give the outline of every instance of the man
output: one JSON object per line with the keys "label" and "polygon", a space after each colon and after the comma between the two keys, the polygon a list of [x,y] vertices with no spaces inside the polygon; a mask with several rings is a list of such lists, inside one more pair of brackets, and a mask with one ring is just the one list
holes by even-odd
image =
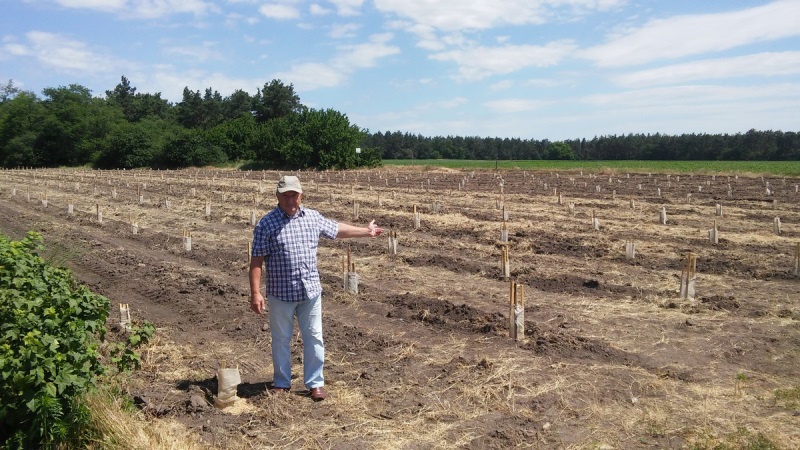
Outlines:
{"label": "man", "polygon": [[299,179],[295,176],[284,176],[278,182],[276,192],[278,205],[261,219],[255,228],[249,272],[249,281],[251,292],[250,309],[259,315],[264,311],[265,301],[260,291],[262,267],[266,261],[266,291],[269,308],[269,321],[272,339],[272,354],[274,373],[272,393],[288,392],[291,385],[291,356],[290,345],[296,314],[303,341],[304,383],[315,401],[325,400],[327,394],[323,386],[324,346],[322,332],[321,282],[317,266],[317,251],[319,238],[324,237],[329,239],[379,236],[384,230],[376,226],[374,220],[366,227],[357,227],[327,219],[315,210],[301,206],[303,192]]}

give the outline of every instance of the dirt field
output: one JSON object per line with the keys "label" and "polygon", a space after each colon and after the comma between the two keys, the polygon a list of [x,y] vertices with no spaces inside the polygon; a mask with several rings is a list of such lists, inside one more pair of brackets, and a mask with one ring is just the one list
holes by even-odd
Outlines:
{"label": "dirt field", "polygon": [[[252,208],[259,218],[274,206],[275,172],[196,170],[174,172],[0,171],[0,231],[16,239],[33,229],[44,234],[48,256],[71,267],[80,281],[112,301],[111,326],[119,320],[117,303],[129,303],[134,320],[151,320],[158,328],[156,342],[144,353],[144,366],[125,385],[149,421],[166,421],[186,428],[212,448],[430,449],[435,448],[710,448],[721,442],[733,445],[765,438],[782,449],[800,448],[800,406],[781,393],[800,388],[800,278],[793,274],[800,237],[800,180],[774,177],[560,172],[417,170],[391,168],[365,172],[301,173],[307,205],[336,220],[364,224],[372,219],[398,233],[398,255],[389,255],[386,238],[321,242],[319,257],[324,290],[327,401],[314,403],[302,386],[300,342],[295,349],[293,394],[273,397],[266,392],[272,378],[268,318],[250,313],[246,271]],[[525,289],[525,339],[516,342],[509,337],[509,282],[502,277],[500,232],[504,213],[507,217],[510,276]],[[221,364],[239,367],[243,379],[238,406],[223,412],[212,406],[217,387],[216,370]],[[690,252],[697,256],[696,298],[679,298],[681,271]],[[342,290],[342,258],[350,247],[359,278],[359,295]],[[717,222],[720,243],[713,245],[707,232]],[[625,258],[628,241],[636,243],[635,260]],[[192,234],[191,252],[183,248],[184,229]],[[414,229],[413,207],[420,213],[420,228]],[[775,217],[781,218],[781,234],[775,234]],[[354,198],[358,202],[359,218],[354,220]],[[664,207],[668,224],[658,223]]]}

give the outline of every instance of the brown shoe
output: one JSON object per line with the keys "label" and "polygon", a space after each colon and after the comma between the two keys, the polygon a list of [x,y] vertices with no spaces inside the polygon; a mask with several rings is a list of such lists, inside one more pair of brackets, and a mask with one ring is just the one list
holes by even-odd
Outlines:
{"label": "brown shoe", "polygon": [[289,388],[273,387],[269,388],[269,393],[274,395],[276,394],[280,394],[289,393]]}
{"label": "brown shoe", "polygon": [[310,394],[311,398],[315,401],[320,401],[324,400],[327,396],[327,392],[325,391],[323,387],[315,387],[310,390]]}

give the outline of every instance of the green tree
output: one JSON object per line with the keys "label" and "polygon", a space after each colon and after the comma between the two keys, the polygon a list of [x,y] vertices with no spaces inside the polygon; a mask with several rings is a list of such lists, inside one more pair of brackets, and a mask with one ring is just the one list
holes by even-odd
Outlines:
{"label": "green tree", "polygon": [[167,141],[164,146],[164,150],[161,159],[161,163],[169,168],[192,167],[199,167],[211,165],[227,161],[226,155],[220,147],[209,142],[205,138],[203,134],[192,130],[186,130],[179,133]]}
{"label": "green tree", "polygon": [[40,166],[42,162],[42,156],[36,147],[36,143],[42,130],[46,112],[44,107],[35,94],[24,91],[16,95],[13,99],[0,103],[0,165],[9,168],[21,166]]}
{"label": "green tree", "polygon": [[[363,139],[364,133],[356,125],[351,125],[346,115],[332,109],[322,110],[310,109],[296,115],[295,129],[292,134],[305,143],[309,147],[313,149],[313,154],[307,161],[308,167],[315,167],[319,169],[352,169],[358,165],[358,158],[355,150]],[[294,164],[306,163],[306,159],[296,161],[286,158],[292,167],[305,168]]]}
{"label": "green tree", "polygon": [[152,94],[148,93],[137,93],[136,88],[131,86],[130,81],[123,75],[120,82],[113,91],[106,90],[106,99],[109,104],[119,107],[121,109],[126,120],[130,122],[137,122],[146,118],[155,118],[168,119],[172,112],[172,106],[167,100],[161,98],[161,93]]}
{"label": "green tree", "polygon": [[223,110],[223,99],[220,93],[207,87],[202,102],[202,125],[204,129],[209,129],[222,123],[224,119]]}
{"label": "green tree", "polygon": [[301,113],[305,108],[300,102],[299,96],[295,92],[292,84],[284,85],[280,80],[274,79],[269,83],[265,83],[262,89],[259,89],[253,100],[253,108],[257,121],[262,123],[270,120],[286,116],[292,113]]}
{"label": "green tree", "polygon": [[551,142],[547,149],[547,159],[554,160],[574,160],[575,158],[571,147],[567,143],[561,142]]}
{"label": "green tree", "polygon": [[251,160],[255,158],[255,152],[253,148],[253,142],[257,124],[254,117],[249,113],[238,118],[226,121],[211,129],[206,134],[206,138],[208,142],[221,148],[226,155],[228,160],[233,161],[238,161]]}
{"label": "green tree", "polygon": [[253,99],[248,92],[238,89],[232,95],[223,99],[222,106],[223,115],[225,120],[234,120],[244,116],[248,116],[252,117],[252,111]]}
{"label": "green tree", "polygon": [[120,82],[113,91],[106,90],[106,98],[109,103],[122,109],[124,117],[128,120],[132,122],[136,120],[134,108],[134,103],[136,92],[136,88],[131,86],[129,80],[123,75]]}
{"label": "green tree", "polygon": [[11,100],[18,94],[22,91],[14,85],[13,80],[10,79],[6,84],[0,86],[0,104],[4,103]]}
{"label": "green tree", "polygon": [[48,166],[72,166],[90,163],[98,151],[100,143],[115,124],[123,120],[117,108],[110,108],[107,102],[92,97],[90,89],[73,84],[68,87],[48,88],[43,90],[46,115],[36,145],[42,154],[42,164]]}
{"label": "green tree", "polygon": [[128,124],[115,129],[108,137],[95,164],[98,167],[108,169],[115,168],[128,169],[151,166],[154,162],[157,152],[151,138],[143,127],[132,124]]}
{"label": "green tree", "polygon": [[192,91],[185,87],[183,91],[182,101],[176,105],[176,118],[177,122],[186,128],[200,128],[203,124],[203,99],[199,91]]}
{"label": "green tree", "polygon": [[252,137],[251,146],[255,156],[255,160],[269,167],[284,167],[286,163],[281,152],[281,150],[291,138],[292,131],[288,117],[283,117],[266,122],[257,124]]}

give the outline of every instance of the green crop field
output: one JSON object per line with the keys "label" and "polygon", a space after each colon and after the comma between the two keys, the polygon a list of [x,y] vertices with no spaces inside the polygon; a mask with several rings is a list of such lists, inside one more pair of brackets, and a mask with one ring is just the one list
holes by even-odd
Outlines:
{"label": "green crop field", "polygon": [[383,164],[387,166],[400,165],[404,166],[439,167],[462,169],[478,168],[491,169],[496,167],[500,169],[551,170],[628,171],[638,172],[683,173],[716,173],[800,176],[800,161],[652,161],[630,160],[604,161],[569,161],[547,160],[448,160],[444,159],[424,160],[396,159],[398,160],[383,160]]}

